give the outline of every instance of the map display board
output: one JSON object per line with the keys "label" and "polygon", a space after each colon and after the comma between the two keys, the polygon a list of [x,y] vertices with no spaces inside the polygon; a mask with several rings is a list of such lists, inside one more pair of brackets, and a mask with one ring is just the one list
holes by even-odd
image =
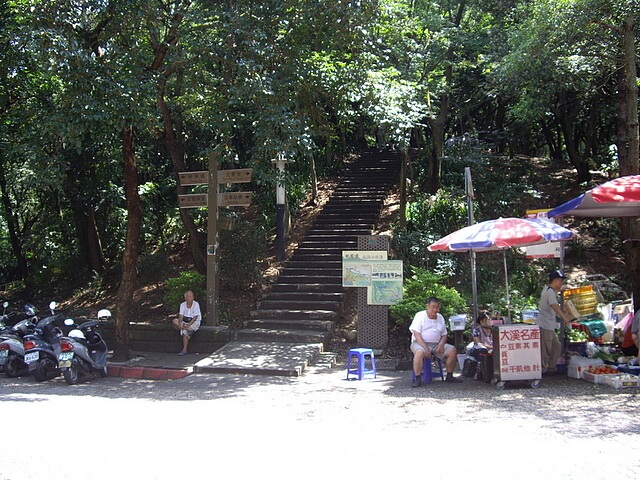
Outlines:
{"label": "map display board", "polygon": [[387,260],[387,251],[342,251],[342,286],[347,287],[367,287],[367,303],[373,305],[392,305],[399,302],[402,298],[403,290],[403,262],[399,260]]}

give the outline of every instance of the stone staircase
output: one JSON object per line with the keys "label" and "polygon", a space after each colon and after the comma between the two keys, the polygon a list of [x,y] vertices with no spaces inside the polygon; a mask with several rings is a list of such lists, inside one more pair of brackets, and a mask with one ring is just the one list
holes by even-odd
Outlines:
{"label": "stone staircase", "polygon": [[[348,290],[342,286],[341,255],[342,250],[357,250],[357,236],[373,234],[385,198],[398,179],[400,160],[399,152],[385,151],[365,153],[351,165],[303,240],[285,265],[276,282],[261,299],[242,330],[237,331],[235,340],[196,365],[196,371],[216,371],[298,375],[308,366],[318,360],[326,363],[331,354],[323,353],[331,337],[334,325],[340,319]],[[281,360],[273,356],[286,356],[289,351],[305,353],[294,369],[278,373],[277,364]],[[258,358],[253,362],[248,358],[232,360],[229,354],[236,356],[243,351],[242,344],[248,357],[252,355]]]}

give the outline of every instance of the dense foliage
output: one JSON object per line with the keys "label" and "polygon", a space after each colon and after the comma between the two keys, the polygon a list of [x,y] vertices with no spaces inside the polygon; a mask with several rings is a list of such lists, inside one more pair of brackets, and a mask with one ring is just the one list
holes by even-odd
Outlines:
{"label": "dense foliage", "polygon": [[[427,242],[465,221],[459,195],[461,167],[471,164],[478,173],[478,216],[517,215],[509,201],[514,189],[529,191],[535,208],[537,178],[530,178],[517,154],[546,156],[557,167],[573,167],[577,181],[588,181],[592,169],[637,171],[637,104],[635,129],[620,130],[632,109],[622,100],[632,94],[623,78],[626,54],[623,31],[637,37],[635,23],[639,10],[635,1],[621,0],[435,0],[242,0],[223,2],[187,0],[0,0],[0,283],[22,280],[31,292],[60,280],[81,284],[120,273],[132,203],[125,194],[126,176],[137,183],[142,208],[139,238],[132,238],[142,261],[167,277],[176,272],[162,271],[160,257],[180,242],[190,243],[195,269],[202,271],[205,246],[206,210],[177,208],[177,195],[189,191],[176,182],[177,171],[206,170],[209,153],[216,152],[219,168],[254,168],[253,183],[237,187],[254,191],[253,235],[225,233],[223,244],[242,245],[241,251],[262,252],[275,223],[274,193],[277,182],[286,184],[290,211],[295,211],[318,177],[339,170],[348,152],[385,143],[411,149],[409,226],[397,245],[417,264],[443,274],[461,271],[461,259],[454,256],[432,260],[416,255]],[[291,160],[284,178],[278,178],[272,162],[280,154]],[[229,278],[255,281],[254,262],[248,258],[248,274],[230,270]],[[491,178],[495,162],[509,163],[510,178]],[[125,160],[134,158],[136,167],[125,170]],[[516,282],[514,290],[529,294]]]}

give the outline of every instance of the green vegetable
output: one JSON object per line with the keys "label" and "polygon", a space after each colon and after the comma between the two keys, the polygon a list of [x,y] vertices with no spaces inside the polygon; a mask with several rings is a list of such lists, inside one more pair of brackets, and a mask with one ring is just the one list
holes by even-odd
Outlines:
{"label": "green vegetable", "polygon": [[575,329],[572,329],[567,331],[567,336],[570,342],[587,342],[588,340],[588,336],[584,331]]}

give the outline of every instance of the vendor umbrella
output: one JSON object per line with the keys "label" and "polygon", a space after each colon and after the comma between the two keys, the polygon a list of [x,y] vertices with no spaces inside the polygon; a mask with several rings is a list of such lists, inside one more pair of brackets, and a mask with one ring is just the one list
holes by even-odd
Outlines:
{"label": "vendor umbrella", "polygon": [[513,247],[523,247],[557,241],[565,241],[571,239],[573,234],[570,230],[546,220],[529,218],[500,218],[494,220],[490,220],[465,227],[442,238],[428,247],[429,251],[458,252],[474,251],[478,252],[502,250],[504,267],[507,298],[507,307],[510,315],[510,303],[508,277],[506,258],[506,249]]}
{"label": "vendor umbrella", "polygon": [[586,217],[640,217],[640,175],[631,175],[617,178],[602,184],[563,204],[556,207],[546,214],[549,218],[567,215]]}

